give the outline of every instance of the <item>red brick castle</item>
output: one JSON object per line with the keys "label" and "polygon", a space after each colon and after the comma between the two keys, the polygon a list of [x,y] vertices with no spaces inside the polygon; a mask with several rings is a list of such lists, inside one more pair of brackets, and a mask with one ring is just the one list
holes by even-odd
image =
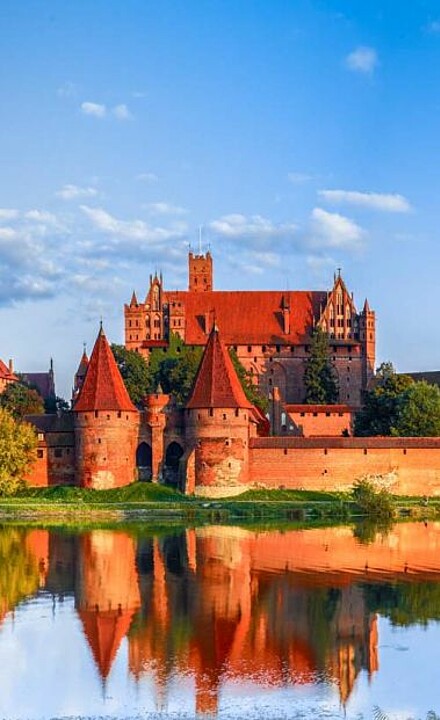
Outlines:
{"label": "red brick castle", "polygon": [[348,291],[340,273],[335,275],[332,288],[328,290],[294,291],[214,291],[213,278],[213,260],[210,253],[195,255],[191,251],[188,257],[189,282],[187,291],[165,291],[162,275],[150,276],[150,285],[144,302],[139,302],[134,291],[130,303],[124,306],[126,348],[137,351],[147,358],[152,348],[167,347],[171,332],[178,334],[187,345],[205,346],[215,320],[220,328],[225,345],[234,348],[241,362],[253,375],[263,394],[269,396],[274,388],[278,388],[281,399],[286,403],[297,404],[303,402],[305,393],[303,377],[313,327],[320,327],[329,334],[331,355],[339,378],[340,402],[358,408],[362,401],[362,395],[374,373],[375,363],[375,315],[366,300],[361,312],[357,311],[353,297]]}
{"label": "red brick castle", "polygon": [[[32,485],[74,484],[95,489],[119,487],[139,479],[172,484],[187,493],[211,496],[238,494],[250,487],[348,490],[362,474],[388,475],[395,493],[415,495],[440,495],[440,438],[350,438],[352,409],[361,403],[362,394],[372,376],[375,359],[375,317],[367,302],[359,314],[339,272],[330,291],[278,292],[219,292],[213,290],[211,255],[189,255],[189,290],[185,292],[165,292],[162,277],[152,276],[145,303],[139,304],[134,293],[130,304],[125,306],[125,345],[148,358],[151,348],[160,347],[166,352],[172,332],[176,333],[188,344],[205,347],[189,400],[184,408],[178,407],[171,396],[158,391],[145,397],[141,409],[133,406],[102,327],[98,334],[90,359],[83,353],[76,376],[72,411],[61,414],[28,417],[38,430],[38,457],[27,478]],[[304,394],[303,374],[313,328],[318,326],[328,333],[331,355],[339,376],[341,404],[324,406],[302,405]],[[259,386],[270,397],[270,437],[267,431],[267,419],[247,400],[227,348],[232,346]]]}

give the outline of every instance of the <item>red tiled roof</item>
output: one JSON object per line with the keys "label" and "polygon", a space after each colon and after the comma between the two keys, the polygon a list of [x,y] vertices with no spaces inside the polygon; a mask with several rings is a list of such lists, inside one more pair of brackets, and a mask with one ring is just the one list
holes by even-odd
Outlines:
{"label": "red tiled roof", "polygon": [[88,367],[89,361],[86,351],[84,349],[77,371],[76,375],[80,377],[84,376],[86,372]]}
{"label": "red tiled roof", "polygon": [[[184,306],[186,319],[185,340],[187,344],[202,345],[206,343],[207,333],[215,320],[222,329],[222,338],[226,345],[243,344],[295,344],[309,335],[314,321],[320,318],[321,307],[325,306],[328,294],[324,291],[216,291],[197,293],[184,291],[166,292],[166,300],[170,303],[179,302]],[[290,332],[285,335],[283,331],[283,303],[290,308]],[[205,324],[208,319],[208,328]]]}
{"label": "red tiled roof", "polygon": [[254,408],[246,397],[236,373],[230,356],[219,336],[218,330],[215,325],[210,334],[195,380],[191,396],[187,404],[187,408]]}
{"label": "red tiled roof", "polygon": [[116,410],[137,412],[131,401],[104,332],[101,327],[92,352],[83,384],[74,407],[74,411],[81,412],[100,410]]}
{"label": "red tiled roof", "polygon": [[18,381],[18,377],[13,373],[11,373],[8,366],[0,359],[0,378],[6,380],[13,382],[11,381]]}

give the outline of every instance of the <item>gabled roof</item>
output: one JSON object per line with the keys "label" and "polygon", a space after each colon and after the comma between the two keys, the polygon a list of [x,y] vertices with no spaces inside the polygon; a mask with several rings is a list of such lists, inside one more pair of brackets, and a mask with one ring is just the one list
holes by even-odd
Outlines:
{"label": "gabled roof", "polygon": [[0,378],[3,379],[10,381],[17,381],[18,377],[13,373],[12,374],[8,366],[0,359]]}
{"label": "gabled roof", "polygon": [[233,365],[231,358],[220,338],[218,329],[215,324],[209,337],[195,380],[191,396],[186,407],[190,409],[199,408],[254,408],[246,397]]}
{"label": "gabled roof", "polygon": [[[185,307],[185,343],[192,345],[205,345],[213,320],[216,320],[222,330],[222,338],[227,346],[245,344],[294,344],[305,340],[310,334],[315,322],[319,320],[322,308],[327,303],[327,293],[322,291],[215,291],[199,292],[175,291],[164,294],[173,311],[173,302]],[[283,309],[290,309],[290,325],[288,334],[284,334]]]}
{"label": "gabled roof", "polygon": [[101,326],[88,366],[84,380],[74,407],[74,412],[82,412],[98,410],[115,410],[136,412],[136,408],[131,401],[104,332]]}

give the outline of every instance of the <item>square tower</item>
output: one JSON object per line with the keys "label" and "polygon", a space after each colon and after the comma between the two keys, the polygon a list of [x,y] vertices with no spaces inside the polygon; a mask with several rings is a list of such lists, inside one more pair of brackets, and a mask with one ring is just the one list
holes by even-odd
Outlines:
{"label": "square tower", "polygon": [[212,257],[209,251],[205,255],[201,254],[195,255],[190,251],[188,256],[189,278],[189,292],[198,292],[213,291],[213,270]]}

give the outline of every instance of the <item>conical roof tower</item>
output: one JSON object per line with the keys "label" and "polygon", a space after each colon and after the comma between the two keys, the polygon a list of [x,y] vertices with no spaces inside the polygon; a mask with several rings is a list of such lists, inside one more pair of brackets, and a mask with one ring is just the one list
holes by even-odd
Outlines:
{"label": "conical roof tower", "polygon": [[239,380],[228,351],[221,340],[218,328],[215,323],[207,343],[195,380],[190,398],[187,404],[187,409],[218,408],[253,408],[246,396]]}
{"label": "conical roof tower", "polygon": [[88,365],[84,380],[74,407],[75,412],[85,412],[99,410],[107,410],[137,412],[130,398],[103,329],[101,325]]}

